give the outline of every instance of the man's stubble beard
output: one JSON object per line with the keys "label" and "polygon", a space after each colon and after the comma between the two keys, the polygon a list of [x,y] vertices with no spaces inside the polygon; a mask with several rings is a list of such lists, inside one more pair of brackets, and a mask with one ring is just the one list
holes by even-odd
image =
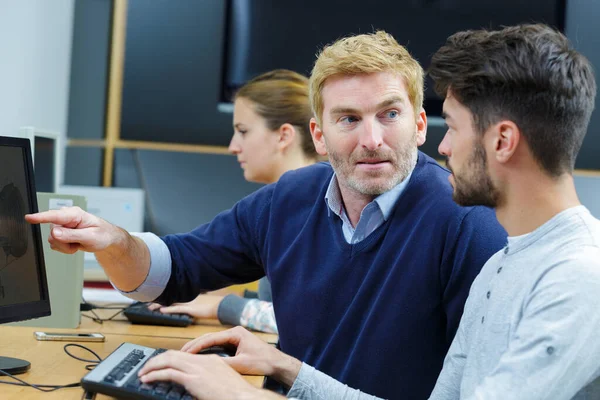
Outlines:
{"label": "man's stubble beard", "polygon": [[[390,190],[406,179],[416,164],[418,156],[416,130],[410,141],[402,146],[397,153],[393,153],[391,150],[384,152],[377,150],[373,151],[365,150],[351,155],[349,161],[344,160],[337,152],[328,150],[329,160],[339,180],[343,180],[348,187],[364,195],[377,196]],[[380,177],[374,176],[375,180],[371,179],[368,175],[362,178],[358,178],[352,174],[354,172],[357,160],[365,158],[386,159],[392,164],[394,172],[390,177],[379,183]],[[326,140],[325,141],[326,147],[329,147]]]}

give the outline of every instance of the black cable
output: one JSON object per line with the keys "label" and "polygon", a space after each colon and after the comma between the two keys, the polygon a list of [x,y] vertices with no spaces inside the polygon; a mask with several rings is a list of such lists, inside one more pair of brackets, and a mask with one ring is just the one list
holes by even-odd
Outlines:
{"label": "black cable", "polygon": [[84,317],[92,319],[95,322],[101,324],[105,321],[110,321],[112,320],[124,311],[125,310],[124,308],[119,310],[119,311],[108,318],[102,318],[93,310],[89,311],[94,315],[93,317],[82,313],[81,315]]}
{"label": "black cable", "polygon": [[[85,368],[89,371],[90,371],[94,368],[96,364],[101,363],[102,359],[99,355],[92,350],[84,346],[79,344],[69,343],[64,346],[63,349],[68,355],[80,361],[92,363],[85,366]],[[73,347],[77,347],[88,351],[94,355],[97,359],[98,360],[90,360],[81,358],[74,355],[67,350],[67,349],[72,346]]]}
{"label": "black cable", "polygon": [[40,391],[45,392],[52,392],[60,389],[77,387],[82,386],[80,382],[63,385],[42,385],[30,384],[3,370],[0,370],[0,374],[1,374],[16,380],[21,383],[11,382],[0,380],[0,384],[6,384],[20,386],[28,386]]}
{"label": "black cable", "polygon": [[[88,311],[92,313],[93,317],[82,313],[81,316],[91,319],[95,322],[101,324],[105,321],[110,321],[123,312],[128,306],[120,306],[116,307],[108,305],[109,306],[100,306],[87,302],[82,296],[82,300],[81,309],[84,305],[87,306],[85,311]],[[119,310],[118,312],[106,319],[101,318],[94,310],[96,309],[108,309]]]}
{"label": "black cable", "polygon": [[[80,361],[86,362],[97,363],[95,364],[99,363],[103,360],[102,359],[97,353],[90,349],[82,345],[73,343],[70,343],[65,345],[63,349],[65,353],[74,358]],[[67,350],[70,346],[80,348],[86,350],[92,354],[98,359],[95,360],[91,360],[78,357],[74,355]]]}
{"label": "black cable", "polygon": [[[87,367],[92,367],[101,362],[102,358],[92,350],[79,344],[69,343],[63,347],[63,349],[67,355],[78,360],[92,363],[92,365],[86,365],[85,368],[89,370],[91,369]],[[43,392],[51,392],[65,388],[72,388],[81,386],[80,382],[63,385],[30,384],[11,374],[5,371],[0,369],[0,373],[19,382],[12,382],[0,380],[0,384],[4,384],[30,387]],[[81,348],[88,351],[94,355],[98,360],[91,360],[78,357],[70,353],[67,349],[72,346]]]}

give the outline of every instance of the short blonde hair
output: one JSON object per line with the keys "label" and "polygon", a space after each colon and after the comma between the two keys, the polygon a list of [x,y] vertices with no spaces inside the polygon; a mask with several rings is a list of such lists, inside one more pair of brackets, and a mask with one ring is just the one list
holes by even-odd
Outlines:
{"label": "short blonde hair", "polygon": [[405,47],[401,45],[389,34],[383,31],[379,31],[369,34],[362,34],[344,38],[324,47],[318,55],[312,71],[309,83],[310,90],[309,94],[312,109],[317,122],[321,124],[324,109],[322,93],[326,80],[335,75],[355,75],[382,72],[391,72],[398,73],[405,81],[408,91],[409,99],[415,111],[415,117],[419,114],[423,104],[424,78],[423,68],[409,53]]}

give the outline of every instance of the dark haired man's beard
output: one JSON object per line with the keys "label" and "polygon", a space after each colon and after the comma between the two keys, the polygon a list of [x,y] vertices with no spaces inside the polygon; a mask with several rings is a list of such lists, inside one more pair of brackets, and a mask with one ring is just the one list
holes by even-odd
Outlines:
{"label": "dark haired man's beard", "polygon": [[497,207],[500,199],[500,194],[488,174],[486,157],[484,147],[478,142],[474,148],[473,152],[466,166],[461,169],[466,172],[460,176],[454,175],[454,185],[453,200],[458,204],[462,206],[485,206],[493,208]]}

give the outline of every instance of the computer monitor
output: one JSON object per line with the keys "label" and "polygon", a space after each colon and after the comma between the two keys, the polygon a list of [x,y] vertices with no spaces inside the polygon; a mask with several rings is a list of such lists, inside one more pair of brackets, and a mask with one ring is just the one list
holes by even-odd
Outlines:
{"label": "computer monitor", "polygon": [[61,180],[62,173],[61,171],[62,149],[60,135],[56,132],[44,130],[29,126],[19,128],[17,137],[28,138],[31,142],[32,155],[35,174],[36,188],[38,192],[56,192]]}
{"label": "computer monitor", "polygon": [[36,188],[38,192],[48,192],[55,193],[62,180],[62,145],[60,133],[35,128],[30,126],[25,126],[18,129],[17,133],[10,133],[6,136],[29,139],[31,144],[31,150],[34,168],[34,174],[36,182]]}
{"label": "computer monitor", "polygon": [[[24,218],[25,214],[38,212],[36,193],[33,175],[33,167],[30,141],[26,139],[7,137],[0,137],[0,159],[2,163],[0,170],[0,324],[9,322],[26,320],[50,315],[50,305],[41,237],[40,226],[28,224]],[[13,375],[27,371],[30,366],[28,361],[0,356],[0,369]]]}

